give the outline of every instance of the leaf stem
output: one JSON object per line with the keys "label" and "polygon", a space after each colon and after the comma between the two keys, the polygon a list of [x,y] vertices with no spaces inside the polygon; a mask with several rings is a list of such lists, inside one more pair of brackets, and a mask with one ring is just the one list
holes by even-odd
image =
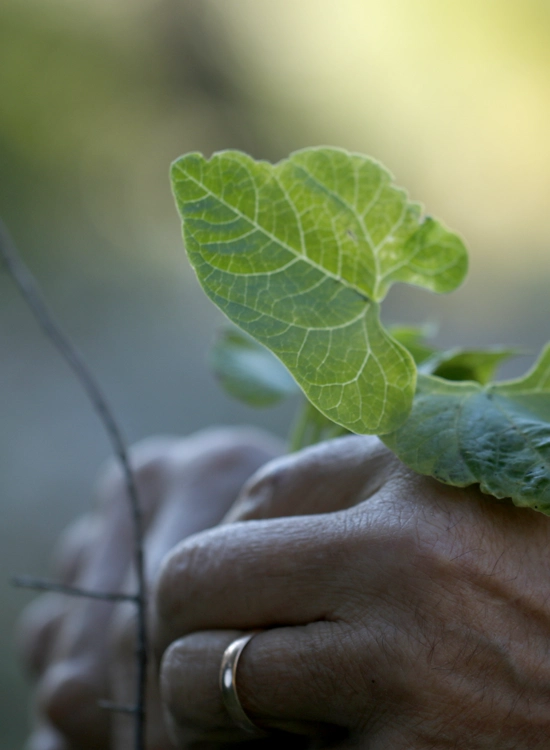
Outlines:
{"label": "leaf stem", "polygon": [[310,402],[305,398],[299,409],[290,434],[289,443],[289,451],[294,452],[306,447],[328,439],[339,437],[350,433],[347,429],[337,424],[324,415]]}
{"label": "leaf stem", "polygon": [[310,422],[310,402],[306,399],[298,406],[297,415],[291,428],[289,439],[289,452],[296,452],[305,446],[306,442],[306,435]]}

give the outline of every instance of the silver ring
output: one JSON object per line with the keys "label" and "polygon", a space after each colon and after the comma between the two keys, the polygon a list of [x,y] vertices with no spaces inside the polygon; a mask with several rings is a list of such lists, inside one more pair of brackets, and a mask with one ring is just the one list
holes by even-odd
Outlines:
{"label": "silver ring", "polygon": [[267,734],[251,720],[244,710],[238,696],[237,687],[237,669],[240,658],[244,649],[251,639],[261,631],[257,630],[233,640],[225,650],[222,657],[219,676],[219,684],[223,702],[228,714],[237,726],[249,733],[253,733],[257,736]]}

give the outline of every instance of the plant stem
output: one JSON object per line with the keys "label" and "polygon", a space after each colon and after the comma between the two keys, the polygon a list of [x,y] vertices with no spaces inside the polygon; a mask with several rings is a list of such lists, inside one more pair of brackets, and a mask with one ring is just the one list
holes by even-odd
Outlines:
{"label": "plant stem", "polygon": [[291,429],[289,439],[289,452],[294,452],[300,450],[306,442],[306,438],[305,438],[310,422],[310,403],[306,398],[298,408],[296,417]]}
{"label": "plant stem", "polygon": [[137,579],[138,591],[134,599],[137,607],[137,643],[136,656],[138,679],[136,690],[135,713],[136,718],[135,733],[135,750],[145,750],[145,710],[147,667],[147,624],[146,620],[147,598],[144,563],[143,538],[143,522],[136,481],[131,466],[124,438],[111,409],[99,386],[82,358],[58,324],[44,301],[34,278],[20,258],[15,246],[2,221],[0,219],[0,256],[24,299],[44,333],[71,368],[87,394],[105,429],[123,471],[132,518],[134,531],[134,557]]}
{"label": "plant stem", "polygon": [[333,422],[323,414],[305,398],[298,411],[297,416],[291,429],[289,440],[289,452],[294,452],[311,445],[313,445],[324,440],[336,438],[350,433],[347,429]]}
{"label": "plant stem", "polygon": [[120,602],[137,602],[137,595],[112,592],[104,592],[87,590],[57,582],[29,576],[14,576],[11,581],[12,585],[19,588],[23,588],[60,593],[69,596]]}

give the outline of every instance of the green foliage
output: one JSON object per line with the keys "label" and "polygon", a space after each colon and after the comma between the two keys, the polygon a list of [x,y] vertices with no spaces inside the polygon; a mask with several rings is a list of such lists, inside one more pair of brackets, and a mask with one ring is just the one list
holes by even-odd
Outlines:
{"label": "green foliage", "polygon": [[381,438],[404,462],[420,473],[431,475],[444,482],[461,487],[479,482],[482,490],[499,498],[511,497],[516,505],[532,507],[550,514],[550,346],[547,346],[532,371],[520,379],[483,386],[473,382],[451,382],[431,376],[420,375],[412,413],[403,427]]}
{"label": "green foliage", "polygon": [[237,151],[220,152],[208,160],[196,153],[181,157],[172,167],[173,190],[183,222],[184,239],[189,258],[206,293],[231,320],[270,349],[284,363],[314,406],[331,420],[357,433],[384,433],[399,427],[410,411],[416,383],[416,368],[410,353],[390,335],[381,322],[379,305],[393,282],[407,282],[439,292],[449,292],[461,283],[467,271],[467,254],[461,239],[435,220],[421,217],[420,205],[409,201],[404,191],[393,186],[388,172],[378,163],[366,157],[335,149],[322,148],[299,151],[275,165],[256,161]]}
{"label": "green foliage", "polygon": [[457,381],[470,380],[483,384],[488,383],[494,376],[499,366],[508,359],[518,354],[517,350],[501,347],[484,350],[470,350],[457,348],[445,351],[435,351],[432,356],[423,361],[419,368],[419,372],[438,376],[447,380]]}
{"label": "green foliage", "polygon": [[427,325],[422,327],[412,326],[391,326],[389,329],[392,336],[400,343],[407,348],[413,357],[416,365],[420,365],[434,355],[438,351],[435,347],[429,344],[426,340],[430,335],[434,333],[431,326]]}
{"label": "green foliage", "polygon": [[[272,406],[290,397],[296,397],[302,393],[286,367],[268,349],[238,328],[226,326],[220,333],[211,351],[210,362],[214,374],[227,393],[249,406],[262,408]],[[325,439],[337,437],[348,432],[321,413],[306,398],[298,412],[290,440],[290,450],[297,450]]]}
{"label": "green foliage", "polygon": [[227,331],[212,352],[214,369],[225,389],[250,404],[268,406],[296,392],[286,367],[308,398],[296,424],[291,445],[295,448],[346,432],[375,433],[412,469],[458,487],[478,483],[483,491],[550,514],[550,344],[530,373],[515,381],[490,383],[499,365],[516,351],[503,348],[440,351],[426,341],[427,329],[408,326],[385,328],[380,321],[380,305],[392,283],[406,282],[437,292],[453,291],[465,277],[468,257],[462,241],[433,218],[421,218],[421,208],[391,183],[389,172],[370,158],[335,149],[321,148],[300,151],[274,166],[237,152],[222,152],[207,160],[199,154],[186,155],[173,164],[173,189],[182,219],[185,245],[192,264],[207,295],[245,332]]}
{"label": "green foliage", "polygon": [[271,406],[290,396],[301,393],[295,381],[284,366],[270,351],[239,329],[227,327],[222,330],[212,349],[210,358],[212,370],[220,383],[229,394],[250,406],[259,407]]}
{"label": "green foliage", "polygon": [[[221,331],[212,349],[210,361],[213,372],[222,386],[230,395],[252,407],[269,407],[301,392],[295,381],[281,362],[264,346],[239,328],[226,326]],[[499,347],[483,350],[472,350],[457,348],[442,351],[425,340],[433,331],[430,326],[389,326],[388,330],[392,337],[409,351],[422,374],[431,374],[452,381],[471,380],[484,384],[491,379],[502,362],[518,354],[517,350]]]}

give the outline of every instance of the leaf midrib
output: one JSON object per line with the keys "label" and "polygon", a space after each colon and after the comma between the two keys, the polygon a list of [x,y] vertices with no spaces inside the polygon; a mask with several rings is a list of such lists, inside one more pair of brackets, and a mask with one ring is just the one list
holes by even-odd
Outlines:
{"label": "leaf midrib", "polygon": [[[297,259],[301,259],[317,270],[358,294],[362,299],[368,302],[375,302],[374,298],[364,290],[340,276],[337,275],[317,263],[304,253],[297,252],[296,249],[273,234],[266,229],[256,220],[251,218],[219,196],[190,174],[184,171],[180,165],[178,165],[178,170],[197,185],[207,192],[207,194],[219,201],[222,205],[235,212],[236,215],[248,222],[264,235],[284,248],[294,255]],[[275,271],[261,272],[256,275],[270,275],[280,269],[276,269]],[[297,219],[301,230],[301,221]],[[292,208],[295,209],[291,201]]]}

